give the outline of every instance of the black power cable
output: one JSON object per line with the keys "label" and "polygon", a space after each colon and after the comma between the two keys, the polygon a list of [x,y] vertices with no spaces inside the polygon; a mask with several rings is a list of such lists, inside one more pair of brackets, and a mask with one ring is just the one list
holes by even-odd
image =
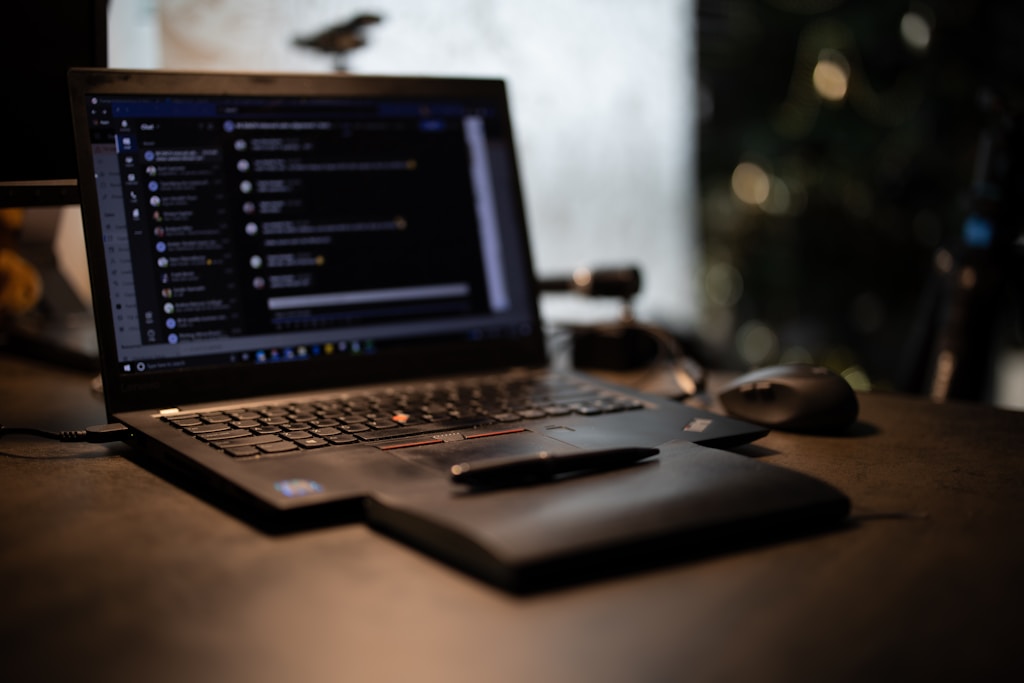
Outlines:
{"label": "black power cable", "polygon": [[120,441],[128,441],[132,435],[130,430],[123,424],[113,423],[109,424],[90,426],[83,430],[69,430],[54,432],[28,427],[10,427],[0,424],[0,438],[9,435],[25,435],[65,442],[96,443],[108,443]]}

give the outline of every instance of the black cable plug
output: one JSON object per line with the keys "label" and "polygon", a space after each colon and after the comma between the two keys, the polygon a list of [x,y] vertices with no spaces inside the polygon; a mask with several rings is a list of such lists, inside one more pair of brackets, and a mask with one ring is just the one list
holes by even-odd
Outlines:
{"label": "black cable plug", "polygon": [[98,443],[127,442],[135,436],[131,432],[128,427],[120,423],[108,423],[108,424],[88,426],[85,430],[85,441],[89,443]]}
{"label": "black cable plug", "polygon": [[127,442],[133,436],[127,426],[119,423],[90,426],[83,430],[69,430],[54,432],[32,428],[8,427],[0,424],[0,438],[7,435],[25,435],[65,442],[94,443],[108,443],[122,441]]}

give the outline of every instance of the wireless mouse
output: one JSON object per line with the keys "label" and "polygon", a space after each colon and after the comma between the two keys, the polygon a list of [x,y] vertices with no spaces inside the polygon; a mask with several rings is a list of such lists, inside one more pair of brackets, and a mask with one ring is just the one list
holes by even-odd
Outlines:
{"label": "wireless mouse", "polygon": [[743,374],[723,387],[718,396],[722,405],[729,414],[740,419],[776,429],[813,433],[836,432],[846,429],[856,420],[859,408],[855,392],[845,379],[825,367],[805,364],[790,364],[766,367]]}

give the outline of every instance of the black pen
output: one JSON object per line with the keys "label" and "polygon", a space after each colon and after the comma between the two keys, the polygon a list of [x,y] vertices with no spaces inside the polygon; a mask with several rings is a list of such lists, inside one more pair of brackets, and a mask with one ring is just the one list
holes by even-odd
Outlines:
{"label": "black pen", "polygon": [[560,453],[539,452],[530,454],[484,459],[457,464],[451,467],[451,477],[455,482],[481,486],[496,487],[552,478],[558,474],[624,467],[655,455],[660,451],[656,448],[629,447],[600,450],[583,450]]}

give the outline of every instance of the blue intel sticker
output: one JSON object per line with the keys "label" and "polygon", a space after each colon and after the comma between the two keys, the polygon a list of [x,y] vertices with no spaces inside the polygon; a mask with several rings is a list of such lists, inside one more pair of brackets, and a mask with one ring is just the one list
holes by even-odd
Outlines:
{"label": "blue intel sticker", "polygon": [[276,482],[273,487],[283,495],[289,498],[301,497],[322,492],[323,488],[318,482],[305,479],[290,479]]}

